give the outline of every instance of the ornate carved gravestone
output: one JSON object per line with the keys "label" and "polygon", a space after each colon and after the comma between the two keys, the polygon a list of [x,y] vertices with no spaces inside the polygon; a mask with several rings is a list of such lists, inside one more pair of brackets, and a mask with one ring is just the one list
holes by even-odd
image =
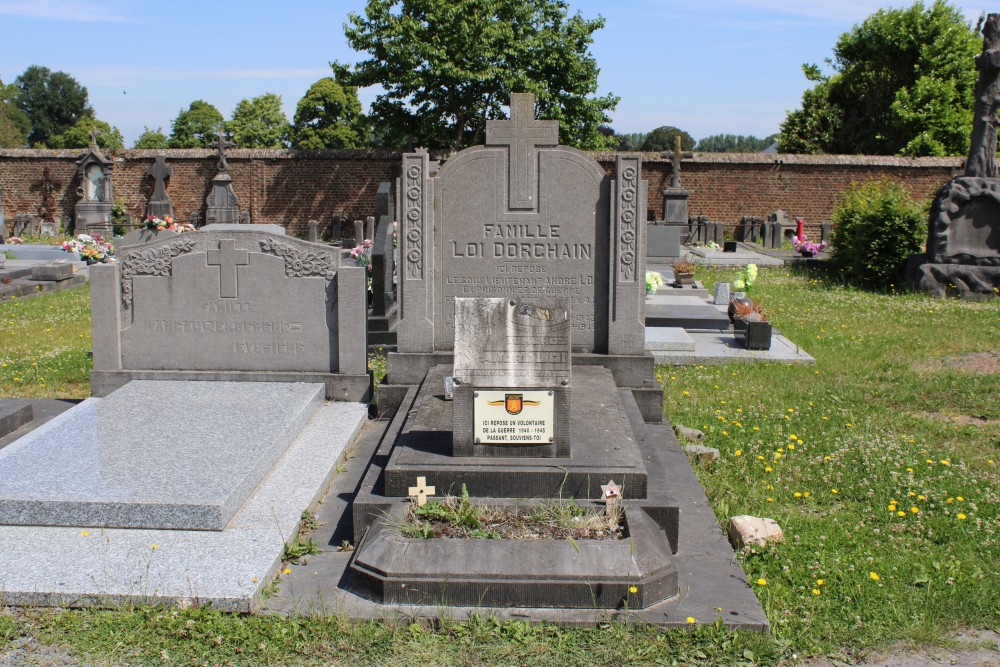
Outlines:
{"label": "ornate carved gravestone", "polygon": [[147,169],[146,176],[154,178],[154,191],[146,209],[147,214],[161,219],[174,214],[174,208],[169,196],[166,192],[164,181],[172,175],[172,167],[166,163],[164,156],[157,156],[153,164]]}
{"label": "ornate carved gravestone", "polygon": [[238,224],[242,222],[239,205],[239,200],[233,189],[232,179],[228,173],[228,163],[226,157],[226,149],[235,145],[226,139],[224,133],[220,131],[217,141],[213,145],[217,150],[219,155],[218,166],[218,173],[213,179],[210,193],[206,199],[205,224]]}
{"label": "ornate carved gravestone", "polygon": [[967,299],[982,299],[995,298],[1000,288],[1000,183],[996,161],[998,111],[1000,111],[1000,14],[989,14],[983,26],[984,43],[982,53],[975,58],[979,76],[976,86],[971,147],[964,174],[949,181],[939,189],[931,208],[926,254],[911,257],[907,273],[916,288],[938,296],[957,295]]}
{"label": "ornate carved gravestone", "polygon": [[90,144],[87,152],[77,161],[78,173],[81,183],[83,197],[75,206],[75,222],[77,230],[87,230],[93,228],[107,228],[110,224],[114,198],[112,172],[113,162],[104,156],[96,143],[97,131],[93,127],[90,134]]}
{"label": "ornate carved gravestone", "polygon": [[327,397],[362,401],[368,392],[365,356],[365,271],[361,267],[341,266],[338,250],[249,228],[245,231],[198,231],[121,249],[118,264],[97,266],[90,276],[95,337],[92,393],[101,397],[132,379],[206,379],[327,383]]}

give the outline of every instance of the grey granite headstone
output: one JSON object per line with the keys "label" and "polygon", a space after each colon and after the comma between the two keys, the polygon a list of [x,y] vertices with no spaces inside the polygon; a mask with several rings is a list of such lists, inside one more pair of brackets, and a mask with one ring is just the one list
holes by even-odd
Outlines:
{"label": "grey granite headstone", "polygon": [[319,222],[316,220],[310,220],[307,222],[308,236],[308,241],[312,243],[319,243]]}
{"label": "grey granite headstone", "polygon": [[571,382],[571,339],[569,298],[459,298],[455,302],[456,331],[454,371],[453,454],[460,456],[549,456],[568,457],[570,453],[569,394]]}
{"label": "grey granite headstone", "polygon": [[365,234],[364,239],[369,240],[374,240],[375,236],[375,216],[367,216],[365,223]]}
{"label": "grey granite headstone", "polygon": [[667,223],[682,224],[686,223],[688,219],[688,207],[689,191],[682,188],[665,188],[662,190],[663,202],[663,222]]}
{"label": "grey granite headstone", "polygon": [[452,350],[454,342],[454,301],[461,297],[542,298],[570,297],[573,320],[571,326],[573,351],[619,354],[642,353],[647,184],[642,180],[640,156],[618,156],[613,183],[596,160],[579,150],[558,145],[558,122],[535,120],[533,94],[513,94],[510,121],[487,121],[486,145],[469,148],[448,160],[433,178],[427,152],[405,153],[397,189],[400,249],[399,283],[401,315],[397,330],[400,353],[426,353]]}
{"label": "grey granite headstone", "polygon": [[360,220],[354,220],[355,240],[355,246],[363,245],[363,242],[365,238],[364,223]]}
{"label": "grey granite headstone", "polygon": [[165,189],[165,180],[172,175],[172,166],[166,164],[164,156],[157,156],[153,164],[147,169],[146,176],[154,178],[154,192],[146,208],[147,215],[152,215],[161,219],[174,215],[174,207]]}
{"label": "grey granite headstone", "polygon": [[166,238],[170,238],[178,236],[180,232],[174,230],[162,229],[153,229],[140,228],[131,231],[122,237],[113,239],[112,241],[117,253],[119,249],[123,248],[127,246],[142,245]]}
{"label": "grey granite headstone", "polygon": [[328,397],[361,401],[367,390],[359,387],[366,382],[365,271],[359,267],[341,266],[338,250],[245,227],[241,230],[199,231],[123,249],[117,264],[90,267],[94,341],[92,392],[100,396],[129,379],[200,379],[327,382]]}
{"label": "grey granite headstone", "polygon": [[646,254],[647,258],[660,259],[676,259],[680,257],[681,249],[681,237],[685,227],[678,225],[655,224],[646,226],[647,238],[647,249]]}
{"label": "grey granite headstone", "polygon": [[83,197],[75,206],[75,222],[77,230],[84,230],[94,227],[104,227],[110,223],[114,199],[112,172],[112,161],[104,156],[96,142],[96,130],[91,130],[91,142],[87,152],[77,161],[78,175],[80,179]]}

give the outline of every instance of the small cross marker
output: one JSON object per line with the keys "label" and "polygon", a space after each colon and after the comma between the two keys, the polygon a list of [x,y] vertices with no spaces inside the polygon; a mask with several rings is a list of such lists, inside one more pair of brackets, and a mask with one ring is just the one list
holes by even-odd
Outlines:
{"label": "small cross marker", "polygon": [[425,477],[417,477],[416,486],[409,487],[407,496],[415,498],[418,506],[422,506],[426,504],[427,500],[427,496],[434,496],[436,491],[435,486],[427,486]]}
{"label": "small cross marker", "polygon": [[601,485],[604,499],[616,498],[620,497],[621,489],[612,479],[607,485]]}
{"label": "small cross marker", "polygon": [[220,267],[220,298],[237,297],[237,267],[249,265],[248,250],[235,250],[235,240],[225,239],[219,241],[219,250],[208,250],[207,265]]}

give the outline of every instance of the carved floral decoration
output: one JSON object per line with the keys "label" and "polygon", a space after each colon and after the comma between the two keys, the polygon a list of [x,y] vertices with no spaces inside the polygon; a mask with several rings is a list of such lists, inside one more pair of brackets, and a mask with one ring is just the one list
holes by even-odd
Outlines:
{"label": "carved floral decoration", "polygon": [[333,278],[337,269],[335,257],[330,253],[319,252],[309,249],[301,250],[287,244],[270,238],[260,241],[262,251],[283,258],[285,262],[286,277],[303,277],[318,276],[329,280]]}
{"label": "carved floral decoration", "polygon": [[136,249],[125,252],[121,261],[121,281],[122,301],[125,308],[131,308],[133,293],[133,278],[138,275],[161,276],[171,276],[171,261],[173,257],[193,251],[195,247],[195,241],[191,239],[183,239],[171,243],[167,245],[151,249]]}

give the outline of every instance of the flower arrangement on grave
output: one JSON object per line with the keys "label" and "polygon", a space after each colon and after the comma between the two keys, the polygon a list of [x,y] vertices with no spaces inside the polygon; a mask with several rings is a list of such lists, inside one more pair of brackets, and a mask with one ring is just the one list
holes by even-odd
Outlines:
{"label": "flower arrangement on grave", "polygon": [[645,275],[645,287],[647,295],[655,294],[658,289],[666,283],[660,273],[653,271],[647,271]]}
{"label": "flower arrangement on grave", "polygon": [[168,215],[163,218],[160,218],[150,213],[145,220],[145,229],[158,230],[164,229],[171,230],[175,229],[175,226],[172,217]]}
{"label": "flower arrangement on grave", "polygon": [[804,231],[798,236],[793,239],[793,246],[796,251],[806,257],[814,257],[828,246],[828,242],[824,241],[818,244],[808,240]]}
{"label": "flower arrangement on grave", "polygon": [[733,300],[734,308],[735,318],[750,322],[760,322],[767,321],[766,313],[762,311],[759,305],[755,303],[746,301]]}
{"label": "flower arrangement on grave", "polygon": [[25,243],[22,238],[15,236],[6,238],[6,244],[16,245],[20,245]]}
{"label": "flower arrangement on grave", "polygon": [[758,274],[758,268],[756,264],[750,263],[745,266],[738,274],[732,285],[734,290],[742,292],[749,292],[756,281]]}
{"label": "flower arrangement on grave", "polygon": [[114,246],[99,234],[90,235],[82,233],[76,237],[63,243],[62,251],[80,254],[80,258],[89,264],[114,262]]}
{"label": "flower arrangement on grave", "polygon": [[371,255],[373,244],[372,239],[364,239],[363,243],[354,247],[350,252],[350,256],[354,261],[356,266],[364,266],[370,273],[372,270],[372,262]]}
{"label": "flower arrangement on grave", "polygon": [[765,314],[758,305],[748,300],[733,299],[730,306],[733,316],[734,333],[737,339],[741,341],[748,350],[766,350],[770,349],[772,333],[772,327]]}

